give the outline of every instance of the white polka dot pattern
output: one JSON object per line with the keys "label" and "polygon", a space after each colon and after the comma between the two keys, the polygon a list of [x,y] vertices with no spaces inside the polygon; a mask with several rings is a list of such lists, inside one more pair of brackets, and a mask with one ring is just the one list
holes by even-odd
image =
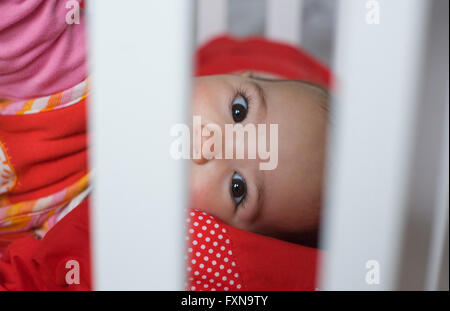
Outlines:
{"label": "white polka dot pattern", "polygon": [[198,291],[217,291],[240,290],[243,288],[242,281],[234,258],[229,235],[224,225],[213,217],[206,213],[195,210],[189,210],[187,216],[186,222],[189,227],[186,238],[187,242],[186,269],[188,275],[186,284],[187,290]]}

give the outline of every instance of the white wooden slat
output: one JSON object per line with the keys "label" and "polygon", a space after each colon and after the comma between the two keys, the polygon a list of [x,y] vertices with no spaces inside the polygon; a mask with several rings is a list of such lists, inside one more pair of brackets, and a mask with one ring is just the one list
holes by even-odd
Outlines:
{"label": "white wooden slat", "polygon": [[95,172],[92,217],[93,280],[95,290],[183,290],[183,253],[184,249],[183,224],[183,210],[186,200],[186,190],[184,162],[172,159],[169,152],[171,140],[170,129],[176,123],[187,121],[186,114],[188,107],[193,35],[193,2],[173,0],[159,1],[135,0],[131,1],[113,0],[88,0],[90,39],[90,64],[92,72],[91,128],[93,133],[93,155],[91,163]]}
{"label": "white wooden slat", "polygon": [[227,32],[228,24],[227,26],[228,10],[228,0],[197,0],[196,23],[196,35],[197,45],[200,45],[206,42],[213,37]]}
{"label": "white wooden slat", "polygon": [[[336,55],[335,59],[336,93],[332,106],[335,124],[330,132],[331,136],[326,203],[324,214],[322,243],[327,252],[322,261],[320,288],[324,290],[376,290],[425,289],[426,276],[428,272],[428,257],[432,236],[434,208],[437,204],[436,189],[440,181],[440,160],[444,129],[448,87],[448,40],[442,38],[448,38],[448,1],[397,0],[362,1],[342,0],[339,7]],[[379,10],[379,24],[373,14],[377,5]],[[379,279],[368,278],[378,273]],[[447,27],[438,28],[439,22]],[[439,36],[431,36],[434,31]]]}
{"label": "white wooden slat", "polygon": [[266,36],[273,40],[286,42],[295,45],[300,45],[301,41],[302,14],[303,0],[266,0]]}

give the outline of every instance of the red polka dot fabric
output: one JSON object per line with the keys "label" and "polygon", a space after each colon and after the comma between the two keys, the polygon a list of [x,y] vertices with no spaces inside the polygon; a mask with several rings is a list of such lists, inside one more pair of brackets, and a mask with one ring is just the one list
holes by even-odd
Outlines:
{"label": "red polka dot fabric", "polygon": [[230,237],[224,224],[218,221],[212,216],[200,211],[191,210],[186,220],[189,225],[188,233],[186,237],[187,243],[187,256],[186,254],[188,278],[187,290],[197,291],[213,291],[220,290],[224,291],[233,290],[242,290],[243,286],[238,267],[232,250]]}
{"label": "red polka dot fabric", "polygon": [[316,290],[316,266],[319,250],[287,242],[245,231],[228,225],[204,212],[191,209],[187,211],[186,225],[186,290],[195,291],[228,291],[251,290]]}

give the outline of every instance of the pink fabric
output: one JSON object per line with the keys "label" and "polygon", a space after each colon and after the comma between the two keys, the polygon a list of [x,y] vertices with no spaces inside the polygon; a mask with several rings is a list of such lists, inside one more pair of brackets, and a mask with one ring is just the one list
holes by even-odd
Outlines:
{"label": "pink fabric", "polygon": [[65,7],[69,1],[59,0],[8,0],[0,2],[0,98],[15,100],[20,100],[45,96],[67,89],[81,82],[86,76],[85,16],[80,8],[80,24],[66,24],[66,15],[71,10]]}

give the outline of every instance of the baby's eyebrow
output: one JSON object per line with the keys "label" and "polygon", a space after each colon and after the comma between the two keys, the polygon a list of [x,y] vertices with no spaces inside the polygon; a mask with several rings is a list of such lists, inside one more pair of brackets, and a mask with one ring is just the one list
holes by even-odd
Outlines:
{"label": "baby's eyebrow", "polygon": [[263,108],[266,115],[267,111],[267,105],[265,92],[262,86],[256,81],[251,81],[250,84],[254,86],[261,100],[261,107],[259,108]]}
{"label": "baby's eyebrow", "polygon": [[256,82],[255,84],[258,92],[262,100],[262,103],[264,107],[265,111],[267,111],[267,105],[265,92],[263,88],[260,84]]}

